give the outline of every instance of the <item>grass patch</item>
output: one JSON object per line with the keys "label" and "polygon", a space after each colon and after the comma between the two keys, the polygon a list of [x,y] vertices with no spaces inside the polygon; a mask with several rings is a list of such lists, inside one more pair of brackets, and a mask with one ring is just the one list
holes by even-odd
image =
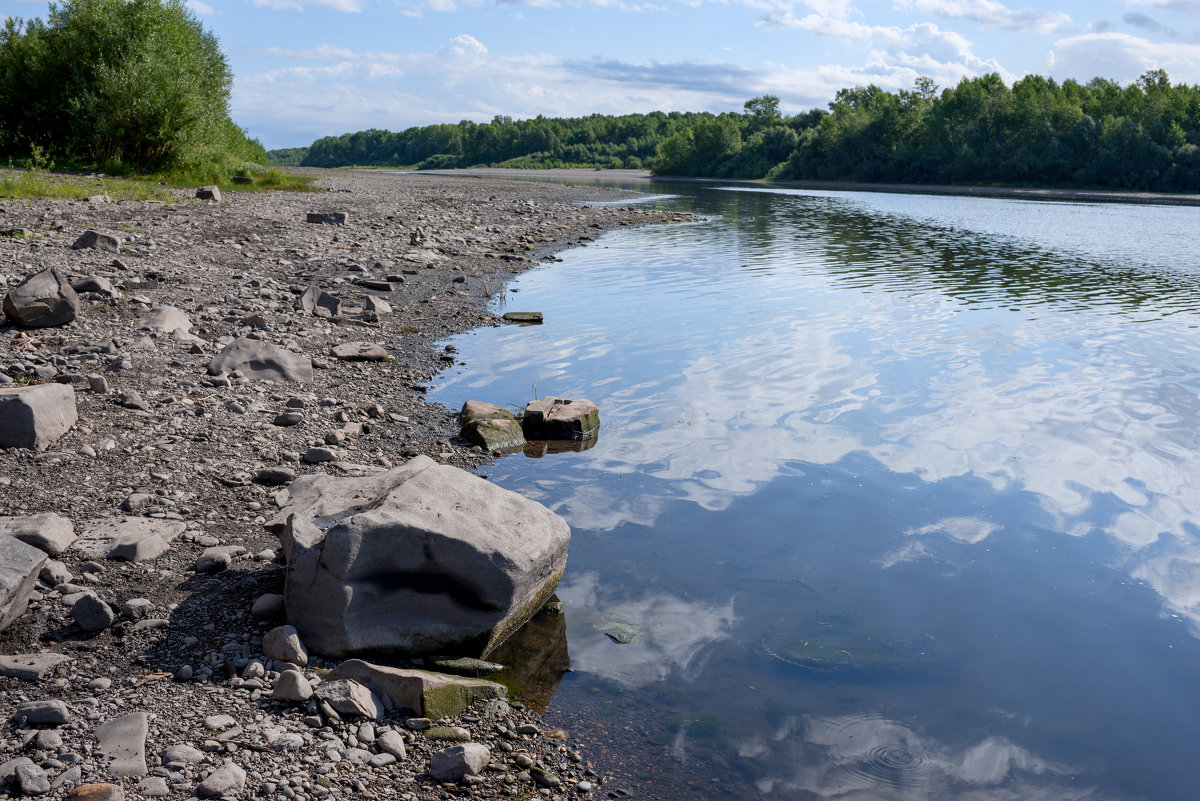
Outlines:
{"label": "grass patch", "polygon": [[317,192],[322,190],[313,186],[314,176],[286,173],[276,168],[246,162],[233,164],[224,164],[198,169],[180,169],[154,177],[176,188],[194,188],[199,186],[216,185],[223,191],[253,192],[264,191],[284,191]]}
{"label": "grass patch", "polygon": [[29,171],[17,170],[0,170],[0,198],[41,198],[71,200],[81,200],[98,195],[107,195],[114,200],[135,200],[140,201],[155,200],[169,202],[176,200],[175,195],[154,181],[139,179],[104,178],[67,175],[38,170]]}

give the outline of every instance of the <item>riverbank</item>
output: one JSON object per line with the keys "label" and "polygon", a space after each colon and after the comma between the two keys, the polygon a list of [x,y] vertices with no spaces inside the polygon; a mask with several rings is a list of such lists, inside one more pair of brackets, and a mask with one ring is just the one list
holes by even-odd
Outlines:
{"label": "riverbank", "polygon": [[655,181],[736,184],[754,186],[833,191],[971,196],[1048,201],[1155,204],[1193,206],[1200,205],[1200,194],[1183,194],[1077,189],[1057,189],[1010,187],[939,185],[822,181],[773,181],[655,176],[646,170],[600,170],[576,168],[572,169],[516,170],[497,168],[434,171],[427,174],[452,175],[495,178],[507,176],[518,179],[534,181],[557,181],[596,185],[611,184],[633,185],[650,184]]}
{"label": "riverbank", "polygon": [[[9,288],[41,268],[52,267],[81,283],[81,309],[75,322],[55,328],[0,327],[0,385],[62,383],[74,386],[80,421],[42,453],[19,448],[0,453],[0,509],[8,516],[56,513],[81,532],[98,521],[126,516],[182,528],[167,553],[145,562],[109,562],[74,545],[57,557],[56,575],[41,583],[26,613],[0,634],[0,655],[32,654],[56,664],[34,679],[1,676],[0,764],[23,756],[39,766],[54,786],[46,797],[63,797],[76,783],[116,782],[133,794],[185,799],[224,760],[246,771],[243,797],[303,800],[316,797],[433,798],[444,791],[425,773],[432,744],[394,718],[367,729],[271,701],[272,671],[246,677],[247,666],[262,659],[262,635],[279,621],[250,613],[256,598],[281,591],[284,570],[277,543],[263,528],[279,488],[267,482],[322,471],[336,476],[371,474],[420,454],[470,470],[489,457],[457,438],[456,414],[422,400],[430,379],[456,359],[436,343],[448,335],[499,322],[485,305],[511,276],[611,228],[678,221],[683,215],[578,202],[621,199],[615,190],[490,180],[312,170],[325,194],[229,193],[217,204],[175,191],[176,202],[0,200],[0,274]],[[453,721],[493,748],[496,767],[468,793],[525,794],[537,790],[526,762],[553,763],[564,781],[553,792],[583,794],[603,781],[603,766],[591,765],[566,732],[546,733],[532,712],[517,710],[505,724],[468,714]],[[224,344],[242,335],[260,339],[312,357],[313,379],[296,385],[210,376],[205,367]],[[145,712],[144,751],[151,775],[122,774],[96,753],[100,723]],[[113,624],[86,633],[71,619],[69,601],[85,590],[127,614]],[[38,733],[11,719],[18,703],[60,699],[69,713],[66,725]],[[332,348],[353,341],[383,346],[387,361],[341,361]],[[390,762],[374,743],[393,728],[409,742],[408,757]],[[71,248],[88,229],[114,236],[117,251]],[[229,567],[212,573],[199,557],[211,547],[227,548]],[[297,301],[313,285],[330,296],[318,314]],[[151,310],[167,305],[186,317],[161,327]],[[345,225],[308,222],[309,213],[345,213]],[[163,752],[183,745],[195,750],[180,762]],[[307,668],[314,678],[333,664],[317,658]]]}

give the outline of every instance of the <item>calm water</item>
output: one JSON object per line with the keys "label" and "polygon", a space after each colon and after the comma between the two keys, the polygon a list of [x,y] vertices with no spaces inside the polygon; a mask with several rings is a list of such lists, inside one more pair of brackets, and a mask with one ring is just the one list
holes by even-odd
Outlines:
{"label": "calm water", "polygon": [[464,363],[440,377],[432,397],[452,408],[471,398],[519,407],[536,394],[591,398],[603,411],[599,443],[583,453],[507,457],[488,470],[491,479],[557,509],[574,528],[568,569],[561,588],[571,668],[550,702],[550,714],[627,771],[620,779],[635,797],[840,799],[1192,799],[1200,779],[1200,209],[658,185],[650,204],[707,214],[704,223],[619,231],[518,278],[500,302],[506,309],[543,311],[544,326],[486,329],[454,339]]}

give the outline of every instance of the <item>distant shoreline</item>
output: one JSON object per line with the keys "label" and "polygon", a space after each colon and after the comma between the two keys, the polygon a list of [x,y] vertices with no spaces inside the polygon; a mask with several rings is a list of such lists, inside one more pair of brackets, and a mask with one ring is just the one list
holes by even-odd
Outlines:
{"label": "distant shoreline", "polygon": [[599,170],[584,168],[546,169],[480,168],[474,169],[419,171],[423,173],[454,176],[563,181],[602,184],[649,184],[656,181],[737,184],[750,186],[857,192],[876,192],[896,194],[923,194],[1003,198],[1042,201],[1059,201],[1144,204],[1151,205],[1200,206],[1200,194],[1182,194],[1124,191],[1041,188],[907,184],[822,181],[775,181],[651,176],[650,171],[629,169]]}

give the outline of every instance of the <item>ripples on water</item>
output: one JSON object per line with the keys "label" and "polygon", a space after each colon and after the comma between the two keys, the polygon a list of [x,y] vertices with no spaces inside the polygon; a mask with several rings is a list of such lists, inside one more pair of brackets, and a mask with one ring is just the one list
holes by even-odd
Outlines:
{"label": "ripples on water", "polygon": [[[575,531],[563,597],[573,666],[550,711],[595,722],[616,713],[645,727],[647,741],[609,733],[647,767],[646,793],[694,797],[697,784],[722,797],[847,798],[1189,798],[1200,775],[1189,752],[1200,737],[1200,560],[1197,434],[1200,359],[1197,209],[891,195],[737,190],[668,186],[676,196],[654,202],[709,215],[700,223],[614,233],[516,281],[507,308],[545,312],[544,327],[487,329],[455,340],[466,365],[443,376],[434,398],[454,408],[468,397],[520,406],[536,393],[588,397],[602,405],[601,442],[587,452],[501,461],[490,477],[564,513]],[[617,623],[639,635],[620,646],[602,632]]]}

